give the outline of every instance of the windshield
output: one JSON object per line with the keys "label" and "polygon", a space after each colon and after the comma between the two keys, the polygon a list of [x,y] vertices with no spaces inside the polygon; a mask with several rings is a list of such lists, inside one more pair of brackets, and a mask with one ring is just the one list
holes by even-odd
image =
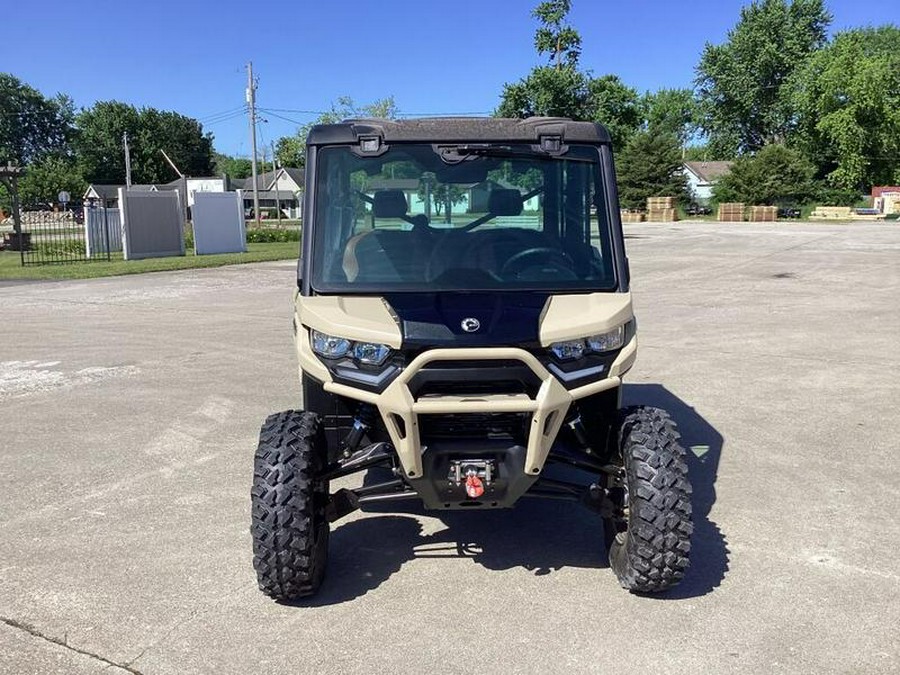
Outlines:
{"label": "windshield", "polygon": [[524,290],[612,290],[615,286],[607,213],[601,179],[598,147],[571,146],[565,154],[554,158],[527,145],[434,147],[426,144],[397,144],[378,156],[361,156],[349,147],[326,147],[317,154],[312,286],[317,292],[378,293],[395,291]]}

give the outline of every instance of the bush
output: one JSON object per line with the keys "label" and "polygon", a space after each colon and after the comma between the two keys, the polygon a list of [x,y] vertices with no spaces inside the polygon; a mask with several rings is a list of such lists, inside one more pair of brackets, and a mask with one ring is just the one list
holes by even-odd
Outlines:
{"label": "bush", "polygon": [[84,241],[78,240],[66,240],[54,242],[44,242],[38,243],[32,246],[32,250],[38,252],[42,255],[52,257],[64,257],[69,255],[78,256],[84,256],[86,253],[86,246]]}
{"label": "bush", "polygon": [[620,203],[623,208],[636,209],[644,209],[648,197],[661,196],[672,196],[682,203],[687,202],[687,180],[682,170],[681,148],[677,137],[671,134],[659,134],[643,131],[634,135],[619,154],[617,175]]}
{"label": "bush", "polygon": [[[301,238],[301,231],[297,228],[279,228],[265,227],[247,229],[246,236],[247,243],[270,243],[299,242]],[[186,250],[192,250],[194,245],[193,229],[189,227],[185,229],[184,240]]]}
{"label": "bush", "polygon": [[714,198],[717,203],[740,202],[750,205],[806,204],[817,192],[816,186],[812,178],[814,169],[797,151],[782,145],[773,145],[764,146],[756,155],[744,155],[735,162],[730,172],[721,178],[714,188]]}
{"label": "bush", "polygon": [[860,199],[860,195],[859,190],[846,189],[824,186],[819,191],[817,198],[823,206],[855,206]]}
{"label": "bush", "polygon": [[247,230],[247,243],[299,242],[301,238],[301,234],[300,229],[288,228],[283,229],[266,227],[252,228]]}

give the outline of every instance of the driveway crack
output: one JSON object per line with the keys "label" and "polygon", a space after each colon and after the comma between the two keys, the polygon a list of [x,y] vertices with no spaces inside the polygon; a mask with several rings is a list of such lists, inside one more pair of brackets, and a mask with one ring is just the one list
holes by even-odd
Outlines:
{"label": "driveway crack", "polygon": [[141,672],[133,668],[126,664],[121,664],[113,661],[93,652],[79,648],[69,644],[65,638],[61,639],[53,636],[47,635],[37,628],[29,624],[10,618],[0,616],[0,622],[8,626],[25,632],[35,637],[64,648],[68,650],[87,657],[96,660],[109,666],[117,668],[134,675],[142,675]]}

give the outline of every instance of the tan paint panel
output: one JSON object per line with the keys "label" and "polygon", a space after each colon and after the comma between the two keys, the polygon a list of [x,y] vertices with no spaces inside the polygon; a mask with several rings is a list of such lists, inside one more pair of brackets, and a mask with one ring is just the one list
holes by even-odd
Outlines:
{"label": "tan paint panel", "polygon": [[610,375],[613,376],[621,377],[633,366],[637,353],[638,340],[636,334],[627,345],[625,345],[610,368]]}
{"label": "tan paint panel", "polygon": [[540,320],[539,338],[542,346],[548,346],[555,342],[583,338],[611,330],[633,318],[632,302],[630,293],[595,293],[575,295],[557,295],[550,298]]}
{"label": "tan paint panel", "polygon": [[382,299],[378,297],[343,296],[296,296],[296,313],[300,325],[315,329],[328,334],[353,340],[382,343],[396,349],[400,349],[402,336],[399,326]]}

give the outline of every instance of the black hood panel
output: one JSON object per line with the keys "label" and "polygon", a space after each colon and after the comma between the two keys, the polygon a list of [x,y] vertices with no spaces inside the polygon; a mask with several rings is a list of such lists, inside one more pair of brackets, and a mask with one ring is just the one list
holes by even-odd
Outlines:
{"label": "black hood panel", "polygon": [[[531,348],[539,346],[539,333],[540,317],[549,297],[548,293],[402,293],[386,295],[385,299],[400,319],[403,348],[513,346]],[[463,330],[463,321],[474,318],[480,325],[478,329],[470,332]]]}

